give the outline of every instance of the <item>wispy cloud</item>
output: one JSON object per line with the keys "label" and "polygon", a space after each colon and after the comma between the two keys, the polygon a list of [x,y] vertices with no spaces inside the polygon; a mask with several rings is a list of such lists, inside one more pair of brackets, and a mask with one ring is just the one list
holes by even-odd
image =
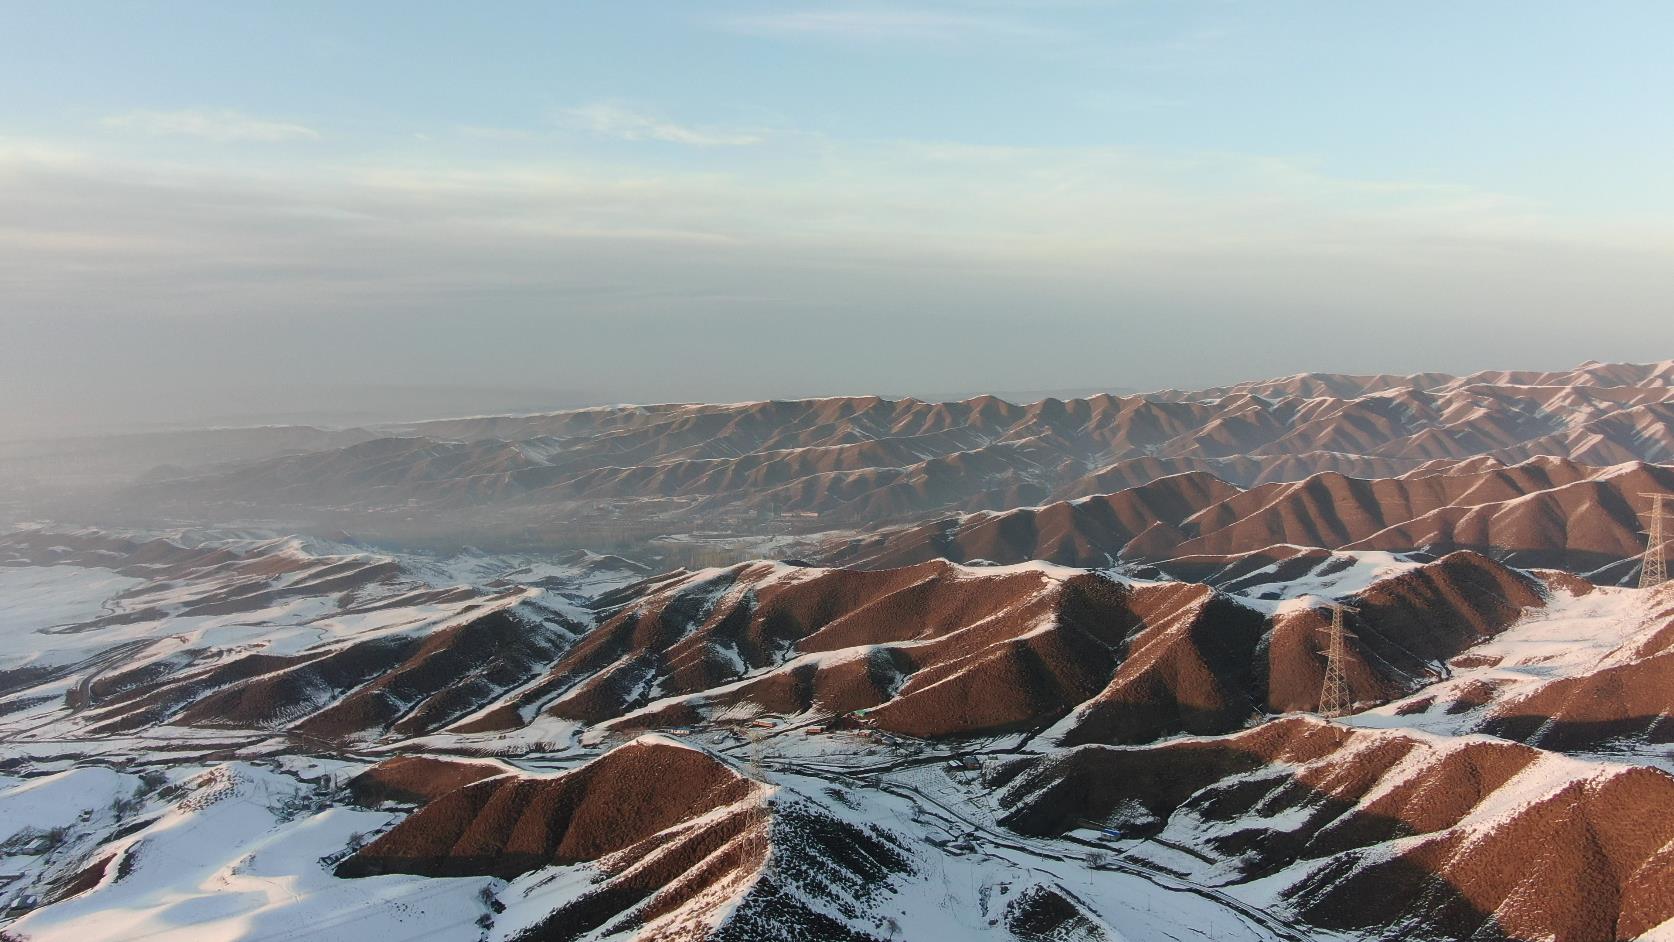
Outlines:
{"label": "wispy cloud", "polygon": [[746,146],[761,143],[765,138],[757,132],[699,127],[681,124],[624,106],[610,103],[596,103],[564,111],[563,115],[572,122],[597,134],[628,140],[654,140],[700,147],[731,146]]}
{"label": "wispy cloud", "polygon": [[474,125],[462,125],[453,129],[458,136],[474,140],[504,142],[519,142],[533,140],[538,136],[535,132],[522,128],[510,128]]}
{"label": "wispy cloud", "polygon": [[234,110],[187,109],[174,111],[159,111],[143,110],[105,117],[100,123],[107,128],[132,131],[161,136],[185,136],[220,142],[280,142],[320,138],[319,131],[301,124],[253,117]]}
{"label": "wispy cloud", "polygon": [[[1535,205],[1466,187],[1421,182],[1340,179],[1293,161],[1237,155],[1153,155],[1106,148],[1051,149],[903,141],[847,146],[826,141],[758,164],[745,154],[731,171],[638,168],[620,163],[432,161],[375,165],[294,167],[267,174],[240,163],[236,170],[121,163],[0,141],[0,283],[37,286],[37,298],[67,297],[86,288],[90,269],[106,281],[191,267],[197,275],[171,282],[205,292],[218,283],[261,278],[275,294],[304,295],[328,272],[365,269],[354,281],[367,292],[384,294],[458,275],[474,286],[489,269],[520,285],[551,278],[555,250],[576,261],[570,275],[579,282],[597,278],[605,254],[627,269],[679,244],[692,270],[710,271],[714,253],[741,246],[749,258],[776,257],[782,270],[844,262],[891,272],[919,267],[927,256],[1037,277],[1105,276],[1122,259],[1138,278],[1167,272],[1142,268],[1160,257],[1192,260],[1192,271],[1248,268],[1249,258],[1275,259],[1274,268],[1354,257],[1370,263],[1445,268],[1459,262],[1463,243],[1516,253],[1537,244],[1615,255],[1630,235],[1635,252],[1674,252],[1670,230],[1628,233],[1621,221],[1554,219]],[[665,247],[649,254],[633,246],[653,243]],[[691,287],[680,274],[671,295]],[[182,204],[183,188],[200,195]]]}
{"label": "wispy cloud", "polygon": [[819,38],[855,42],[889,42],[894,41],[943,43],[976,40],[1061,39],[1062,33],[1013,16],[963,13],[923,9],[843,8],[731,17],[722,21],[723,28],[752,35]]}
{"label": "wispy cloud", "polygon": [[[1250,157],[887,141],[846,144],[775,132],[772,149],[728,151],[700,168],[638,167],[618,153],[597,162],[539,152],[516,164],[435,154],[339,165],[287,159],[264,168],[247,153],[135,162],[0,139],[0,284],[6,285],[7,319],[28,317],[30,344],[0,345],[0,382],[26,391],[82,384],[120,399],[166,375],[291,385],[322,375],[480,377],[484,369],[564,376],[636,397],[703,395],[742,398],[740,384],[895,384],[902,375],[946,385],[965,375],[1018,376],[1018,352],[1051,343],[1050,370],[1109,370],[1136,385],[1167,385],[1161,370],[1212,363],[1229,371],[1255,354],[1344,357],[1372,347],[1419,362],[1438,330],[1461,355],[1504,354],[1504,336],[1598,351],[1651,330],[1665,303],[1674,232],[1659,215],[1642,231],[1608,218],[1572,219],[1467,188],[1408,181],[1336,179],[1303,163]],[[828,357],[810,357],[798,322],[845,325],[821,335]]]}

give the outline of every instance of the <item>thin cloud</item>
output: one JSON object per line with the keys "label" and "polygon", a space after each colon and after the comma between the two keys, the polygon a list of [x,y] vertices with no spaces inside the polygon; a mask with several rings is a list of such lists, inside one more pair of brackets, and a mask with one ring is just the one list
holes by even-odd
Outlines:
{"label": "thin cloud", "polygon": [[703,128],[680,124],[629,108],[609,103],[597,103],[567,110],[563,114],[577,124],[597,134],[633,141],[654,140],[699,147],[734,146],[747,146],[761,143],[765,138],[759,133]]}
{"label": "thin cloud", "polygon": [[843,8],[731,17],[720,24],[731,31],[760,36],[803,37],[855,42],[945,42],[973,40],[1061,39],[1062,33],[1011,17],[918,10],[860,9]]}
{"label": "thin cloud", "polygon": [[154,111],[144,110],[106,117],[100,122],[102,126],[113,129],[139,132],[156,136],[184,136],[220,142],[258,142],[271,143],[300,140],[318,139],[321,135],[315,129],[296,123],[257,118],[232,110],[210,110],[188,109],[175,111]]}
{"label": "thin cloud", "polygon": [[455,133],[462,137],[476,140],[506,142],[517,142],[533,140],[537,137],[536,133],[527,129],[494,127],[474,125],[463,125],[455,128]]}
{"label": "thin cloud", "polygon": [[[1504,335],[1595,348],[1650,331],[1664,304],[1674,236],[1658,216],[1655,231],[1627,231],[1613,220],[1544,216],[1466,189],[1324,177],[1302,164],[1234,156],[1181,158],[1121,151],[873,142],[820,144],[818,162],[741,160],[739,171],[637,169],[620,155],[600,165],[542,154],[523,164],[447,159],[252,168],[250,160],[135,162],[0,148],[0,281],[26,342],[0,346],[16,360],[0,377],[23,392],[79,386],[121,403],[171,377],[279,385],[347,372],[394,381],[410,376],[561,375],[606,390],[634,363],[635,397],[742,398],[736,386],[695,385],[677,394],[644,383],[895,382],[904,374],[941,386],[958,372],[1017,377],[1018,352],[1073,336],[1062,349],[1135,385],[1167,385],[1163,378],[1135,379],[1160,361],[1231,368],[1257,350],[1295,350],[1298,335],[1328,353],[1377,347],[1417,358],[1440,329],[1456,351],[1502,350]],[[799,322],[852,324],[829,335],[830,356],[809,358]],[[874,371],[862,378],[821,370],[827,360]]]}

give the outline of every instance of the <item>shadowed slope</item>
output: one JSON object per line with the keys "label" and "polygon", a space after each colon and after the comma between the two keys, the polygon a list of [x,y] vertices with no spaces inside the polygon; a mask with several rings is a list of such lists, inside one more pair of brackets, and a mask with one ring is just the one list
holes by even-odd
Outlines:
{"label": "shadowed slope", "polygon": [[1526,693],[1495,704],[1483,723],[1483,731],[1556,750],[1587,751],[1655,748],[1674,743],[1674,582],[1646,593],[1637,612],[1623,612],[1623,618],[1636,618],[1640,626],[1619,649],[1604,656],[1597,668],[1574,676],[1555,678]]}
{"label": "shadowed slope", "polygon": [[1289,547],[1440,553],[1469,548],[1514,564],[1601,573],[1608,581],[1633,578],[1633,561],[1643,549],[1638,494],[1648,491],[1674,492],[1674,469],[1637,463],[1599,469],[1557,459],[1537,459],[1511,467],[1475,462],[1430,464],[1397,478],[1361,479],[1327,471],[1293,483],[1267,484],[1242,492],[1201,471],[1179,474],[1113,494],[995,514],[977,514],[894,530],[836,545],[827,558],[843,565],[883,567],[942,557],[957,561],[1017,562],[1034,558],[1069,565],[1109,565],[1116,561],[1150,563],[1187,578],[1196,578],[1255,553],[1270,560]]}
{"label": "shadowed slope", "polygon": [[774,799],[772,788],[743,776],[716,756],[658,737],[646,737],[620,747],[572,771],[552,777],[500,776],[444,793],[337,867],[341,877],[406,872],[430,876],[491,875],[509,879],[548,867],[586,863],[596,874],[580,893],[542,897],[539,881],[527,887],[533,907],[546,897],[550,912],[517,938],[567,941],[588,935],[716,941],[753,938],[769,926],[776,935],[860,941],[871,939],[866,901],[889,892],[887,878],[910,870],[909,858],[892,834],[841,820],[792,795]]}
{"label": "shadowed slope", "polygon": [[[1266,617],[1202,586],[1185,586],[1182,601],[1188,603],[1169,617],[1149,617],[1147,631],[1135,637],[1109,686],[1078,708],[1060,728],[1062,744],[1143,742],[1176,732],[1211,733],[1228,732],[1263,714],[1316,709],[1323,675],[1324,630],[1330,618],[1318,600],[1298,599]],[[1351,701],[1379,703],[1408,694],[1439,677],[1444,661],[1502,630],[1543,601],[1537,582],[1474,553],[1458,553],[1378,581],[1347,599],[1359,609],[1348,621],[1356,637],[1348,638],[1346,672]]]}
{"label": "shadowed slope", "polygon": [[1557,939],[1566,942],[1629,940],[1674,916],[1674,888],[1666,878],[1674,849],[1674,822],[1652,810],[1674,801],[1674,777],[1644,767],[1589,765],[1516,744],[1484,739],[1439,739],[1397,731],[1352,731],[1311,719],[1281,720],[1232,737],[1124,749],[1090,746],[1012,764],[1004,770],[1006,825],[1027,834],[1058,834],[1086,820],[1107,821],[1131,837],[1151,835],[1159,851],[1181,846],[1202,857],[1203,877],[1239,884],[1263,879],[1298,916],[1321,928],[1439,939]]}
{"label": "shadowed slope", "polygon": [[1038,559],[1071,566],[1102,566],[1111,564],[1123,546],[1152,527],[1174,527],[1202,509],[1238,494],[1238,489],[1201,470],[1167,477],[1117,493],[1025,509],[939,521],[860,541],[841,548],[829,558],[833,564],[881,568],[909,565],[936,558],[1009,564]]}
{"label": "shadowed slope", "polygon": [[[236,506],[355,514],[355,525],[433,536],[423,522],[446,519],[448,530],[501,535],[524,528],[531,514],[586,529],[588,514],[607,504],[634,520],[632,542],[670,531],[650,521],[712,524],[742,534],[785,513],[814,514],[824,529],[907,523],[950,511],[999,510],[1046,500],[1115,492],[1178,473],[1208,473],[1250,487],[1329,472],[1387,479],[1436,461],[1487,457],[1506,465],[1548,455],[1601,466],[1633,461],[1674,462],[1674,364],[1592,366],[1562,373],[1485,373],[1467,377],[1299,377],[1214,390],[1011,403],[988,397],[943,403],[863,397],[721,404],[682,404],[599,408],[544,415],[492,417],[414,424],[387,438],[242,464],[137,486],[126,502],[169,507]],[[555,527],[548,539],[573,539],[573,528]],[[438,516],[407,520],[414,507]]]}
{"label": "shadowed slope", "polygon": [[[1286,603],[1275,613],[1200,584],[1129,582],[1092,572],[1039,565],[970,568],[934,561],[893,570],[840,570],[760,563],[654,579],[610,599],[619,609],[552,666],[546,676],[456,728],[455,732],[516,729],[543,715],[626,730],[685,727],[740,707],[774,714],[816,717],[865,710],[867,723],[898,733],[935,739],[1041,728],[1056,723],[1065,742],[1144,741],[1182,732],[1225,733],[1269,712],[1314,708],[1321,682],[1324,615],[1319,601]],[[1354,591],[1359,637],[1351,640],[1349,683],[1354,699],[1375,704],[1405,695],[1438,677],[1447,659],[1501,630],[1544,599],[1538,582],[1474,553],[1457,553],[1431,564],[1405,566]]]}

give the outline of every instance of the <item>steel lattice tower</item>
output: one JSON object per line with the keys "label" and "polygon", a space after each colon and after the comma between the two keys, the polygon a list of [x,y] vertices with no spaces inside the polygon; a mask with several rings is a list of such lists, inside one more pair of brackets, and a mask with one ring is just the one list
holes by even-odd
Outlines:
{"label": "steel lattice tower", "polygon": [[1344,614],[1356,609],[1336,602],[1331,602],[1332,620],[1328,632],[1325,672],[1319,702],[1319,714],[1325,717],[1338,717],[1350,712],[1352,705],[1344,668],[1346,657],[1345,638],[1354,636],[1345,629]]}
{"label": "steel lattice tower", "polygon": [[[759,806],[751,816],[748,844],[761,856],[761,876],[770,881],[776,877],[776,861],[771,838],[773,823],[773,813],[771,801],[764,795]],[[770,786],[763,767],[765,731],[751,724],[745,724],[740,729],[746,740],[746,767],[748,776],[765,788]]]}
{"label": "steel lattice tower", "polygon": [[1660,493],[1643,493],[1639,496],[1650,498],[1653,503],[1648,515],[1647,542],[1639,583],[1641,588],[1652,588],[1668,581],[1667,568],[1667,556],[1668,542],[1664,526],[1667,513],[1664,508],[1664,501],[1667,495]]}

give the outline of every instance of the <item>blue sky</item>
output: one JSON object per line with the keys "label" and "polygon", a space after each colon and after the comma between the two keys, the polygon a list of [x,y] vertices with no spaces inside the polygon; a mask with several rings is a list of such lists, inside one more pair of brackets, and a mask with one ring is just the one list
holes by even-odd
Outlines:
{"label": "blue sky", "polygon": [[5,3],[0,51],[0,276],[12,337],[0,366],[42,408],[204,389],[234,381],[280,391],[350,382],[537,386],[602,399],[728,398],[868,391],[895,393],[1192,384],[1310,369],[1401,370],[1565,365],[1585,358],[1666,358],[1674,256],[1673,7],[1665,3],[989,2],[903,3],[626,3]]}

